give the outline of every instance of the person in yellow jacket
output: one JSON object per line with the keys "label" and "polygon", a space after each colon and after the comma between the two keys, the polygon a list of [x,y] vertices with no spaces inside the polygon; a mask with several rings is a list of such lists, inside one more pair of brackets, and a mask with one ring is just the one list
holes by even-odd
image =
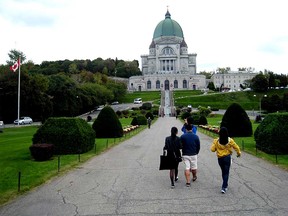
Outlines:
{"label": "person in yellow jacket", "polygon": [[214,139],[212,144],[211,149],[212,152],[216,152],[218,159],[218,163],[221,169],[222,173],[222,178],[223,182],[222,184],[221,193],[225,194],[227,192],[228,186],[229,173],[230,169],[231,161],[232,150],[233,148],[236,152],[237,153],[237,157],[241,157],[241,152],[239,147],[233,139],[229,137],[228,131],[226,127],[221,127],[219,133],[219,138]]}

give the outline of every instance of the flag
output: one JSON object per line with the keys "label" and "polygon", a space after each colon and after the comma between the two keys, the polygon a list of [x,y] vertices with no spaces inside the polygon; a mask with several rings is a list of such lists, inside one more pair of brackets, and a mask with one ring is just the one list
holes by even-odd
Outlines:
{"label": "flag", "polygon": [[10,70],[14,72],[18,69],[19,66],[20,68],[20,58],[16,61],[18,62],[15,62],[11,67],[10,65]]}

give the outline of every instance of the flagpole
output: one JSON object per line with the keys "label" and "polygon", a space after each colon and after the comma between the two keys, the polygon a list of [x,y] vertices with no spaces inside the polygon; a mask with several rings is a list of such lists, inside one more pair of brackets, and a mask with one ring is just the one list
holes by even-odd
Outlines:
{"label": "flagpole", "polygon": [[20,57],[21,59],[20,55],[18,61],[19,61],[18,64],[19,69],[18,76],[18,119],[17,117],[18,121],[18,125],[19,125],[20,117],[20,71],[21,63],[20,65],[21,60]]}

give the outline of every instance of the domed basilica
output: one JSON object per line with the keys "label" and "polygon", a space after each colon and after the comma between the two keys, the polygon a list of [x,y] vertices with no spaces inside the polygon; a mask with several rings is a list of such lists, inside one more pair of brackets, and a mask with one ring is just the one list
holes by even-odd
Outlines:
{"label": "domed basilica", "polygon": [[149,55],[141,55],[142,65],[142,76],[133,76],[129,78],[129,85],[128,90],[133,91],[144,91],[167,90],[182,90],[186,89],[195,90],[206,88],[206,80],[204,75],[196,75],[196,59],[197,55],[196,53],[190,54],[188,52],[188,47],[185,41],[183,31],[180,25],[175,20],[171,19],[171,15],[168,10],[165,15],[165,19],[159,22],[154,31],[153,38],[149,48]]}

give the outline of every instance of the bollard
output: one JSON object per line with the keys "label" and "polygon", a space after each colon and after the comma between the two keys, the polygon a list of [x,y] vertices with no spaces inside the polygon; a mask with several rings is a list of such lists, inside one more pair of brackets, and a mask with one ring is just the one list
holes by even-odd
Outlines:
{"label": "bollard", "polygon": [[60,170],[60,155],[58,155],[58,173]]}
{"label": "bollard", "polygon": [[18,192],[20,192],[21,178],[21,172],[19,170],[18,175]]}

